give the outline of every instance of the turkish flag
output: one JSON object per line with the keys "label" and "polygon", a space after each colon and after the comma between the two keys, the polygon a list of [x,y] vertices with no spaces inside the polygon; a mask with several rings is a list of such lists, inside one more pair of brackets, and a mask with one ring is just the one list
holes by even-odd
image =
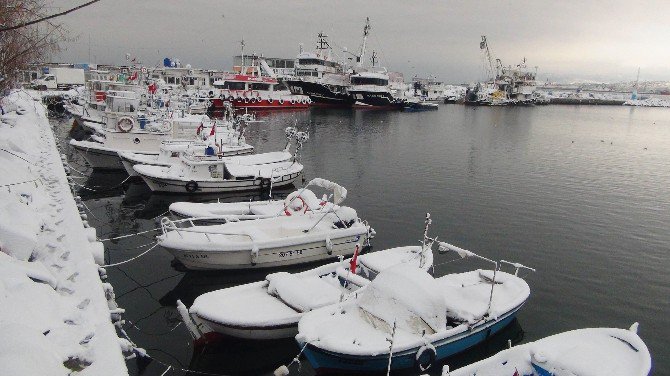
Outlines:
{"label": "turkish flag", "polygon": [[216,122],[214,122],[211,129],[210,134],[210,136],[214,136],[216,132]]}
{"label": "turkish flag", "polygon": [[354,254],[350,261],[350,269],[351,273],[356,274],[357,259],[359,252],[359,246],[357,243],[356,246]]}

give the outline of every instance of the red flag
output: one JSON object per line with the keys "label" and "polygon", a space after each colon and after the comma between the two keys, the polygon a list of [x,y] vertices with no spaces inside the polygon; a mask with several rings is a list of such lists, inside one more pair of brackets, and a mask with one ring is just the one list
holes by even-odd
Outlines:
{"label": "red flag", "polygon": [[137,79],[138,74],[136,70],[135,72],[133,72],[131,76],[127,79],[130,81],[134,81],[133,80]]}
{"label": "red flag", "polygon": [[359,252],[359,244],[356,244],[356,246],[354,254],[350,261],[350,269],[351,273],[356,274],[357,259]]}
{"label": "red flag", "polygon": [[148,86],[148,90],[150,94],[155,94],[157,90],[157,85],[154,83],[152,83],[152,84]]}
{"label": "red flag", "polygon": [[216,132],[216,122],[214,122],[211,129],[210,134],[210,136],[214,136]]}

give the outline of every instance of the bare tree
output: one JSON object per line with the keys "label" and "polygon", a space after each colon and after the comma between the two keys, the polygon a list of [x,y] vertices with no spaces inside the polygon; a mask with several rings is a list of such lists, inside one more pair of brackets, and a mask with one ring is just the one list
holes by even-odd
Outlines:
{"label": "bare tree", "polygon": [[29,64],[42,62],[54,52],[58,52],[60,43],[67,40],[67,30],[60,24],[55,21],[55,17],[48,15],[49,6],[45,0],[0,0],[0,96],[9,89],[14,87],[20,71],[26,69]]}

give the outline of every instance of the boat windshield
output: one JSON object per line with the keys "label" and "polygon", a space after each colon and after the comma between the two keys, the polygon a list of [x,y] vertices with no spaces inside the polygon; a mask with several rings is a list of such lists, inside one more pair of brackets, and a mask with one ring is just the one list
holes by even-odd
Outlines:
{"label": "boat windshield", "polygon": [[320,65],[334,68],[339,66],[340,65],[336,62],[324,60],[312,58],[306,58],[304,59],[299,59],[298,62],[299,65]]}
{"label": "boat windshield", "polygon": [[387,86],[388,84],[388,80],[380,78],[364,77],[352,77],[351,80],[351,84],[356,85],[368,85],[383,86]]}

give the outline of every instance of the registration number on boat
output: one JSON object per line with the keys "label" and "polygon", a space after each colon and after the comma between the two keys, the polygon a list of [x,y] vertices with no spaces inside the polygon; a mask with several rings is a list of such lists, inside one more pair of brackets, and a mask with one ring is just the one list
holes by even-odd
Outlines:
{"label": "registration number on boat", "polygon": [[279,252],[278,254],[280,258],[290,257],[294,256],[301,255],[303,254],[303,250],[293,250],[291,251]]}

